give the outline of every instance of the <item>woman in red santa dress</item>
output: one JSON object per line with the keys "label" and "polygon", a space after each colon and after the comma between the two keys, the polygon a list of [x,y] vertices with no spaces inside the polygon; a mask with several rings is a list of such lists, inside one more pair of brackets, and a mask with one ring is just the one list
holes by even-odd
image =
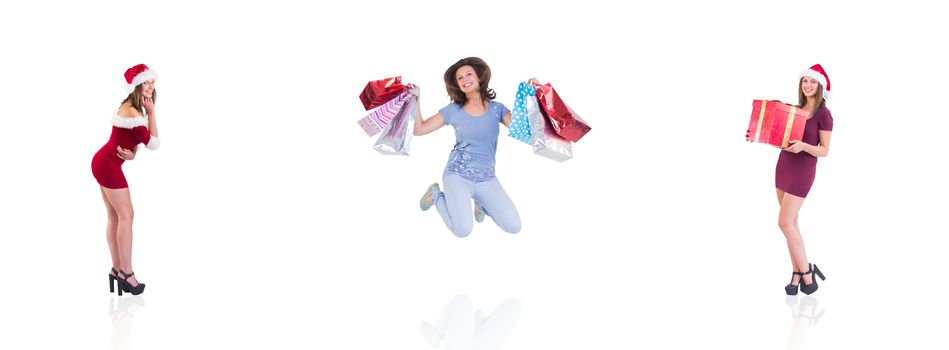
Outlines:
{"label": "woman in red santa dress", "polygon": [[775,179],[777,198],[780,205],[779,226],[787,241],[793,269],[791,283],[785,286],[787,295],[797,295],[798,289],[808,295],[819,289],[814,275],[824,279],[824,275],[815,264],[809,263],[798,224],[798,213],[814,181],[818,157],[825,157],[829,152],[833,119],[825,104],[830,97],[831,87],[829,78],[821,65],[817,64],[801,72],[799,83],[799,102],[797,107],[805,109],[811,116],[806,123],[804,133],[801,141],[792,140],[787,148],[781,151],[776,167]]}
{"label": "woman in red santa dress", "polygon": [[145,284],[137,281],[134,275],[131,258],[133,209],[127,182],[121,167],[125,160],[133,159],[140,143],[150,150],[156,150],[159,146],[158,132],[155,115],[154,105],[156,97],[155,87],[156,73],[143,64],[139,64],[128,69],[124,75],[128,94],[111,118],[112,130],[110,139],[93,157],[91,166],[94,177],[99,184],[108,215],[107,238],[112,260],[112,269],[109,274],[110,292],[114,290],[117,281],[119,296],[123,291],[138,295],[144,291]]}

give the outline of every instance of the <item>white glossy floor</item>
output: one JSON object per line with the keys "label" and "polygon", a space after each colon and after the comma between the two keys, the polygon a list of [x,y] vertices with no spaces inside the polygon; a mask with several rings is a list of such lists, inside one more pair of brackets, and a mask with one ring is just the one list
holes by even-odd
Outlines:
{"label": "white glossy floor", "polygon": [[[388,2],[330,12],[299,5],[234,5],[226,10],[211,4],[161,5],[137,9],[149,13],[147,50],[131,51],[115,42],[140,39],[139,33],[117,24],[127,7],[119,2],[92,14],[86,4],[24,4],[0,14],[4,43],[0,90],[0,349],[165,349],[222,348],[339,349],[949,349],[945,274],[947,267],[945,137],[948,119],[939,107],[949,75],[937,33],[949,31],[937,12],[904,2],[898,10],[867,5],[857,18],[851,7],[817,2],[793,9],[755,4],[653,4],[634,10],[590,3],[545,7],[499,3],[486,4],[493,16],[479,17],[467,5],[413,6]],[[517,82],[533,75],[552,84],[594,129],[574,146],[575,158],[561,164],[533,155],[529,147],[502,134],[498,142],[497,175],[517,206],[524,226],[518,235],[503,234],[489,219],[463,240],[450,235],[434,211],[420,212],[417,201],[427,186],[439,179],[454,138],[451,128],[412,140],[413,154],[404,158],[379,155],[355,122],[365,114],[356,97],[366,81],[399,74],[422,87],[422,114],[431,115],[447,103],[440,74],[456,59],[479,55],[491,63],[498,101],[511,106]],[[785,242],[777,226],[773,173],[778,150],[742,140],[752,98],[793,100],[798,70],[823,62],[834,84],[832,154],[819,161],[817,179],[799,217],[809,256],[828,277],[813,296],[784,296],[791,270]],[[147,286],[144,295],[117,297],[106,289],[109,265],[103,204],[88,167],[92,155],[108,138],[108,115],[120,100],[118,84],[123,68],[143,61],[159,71],[162,150],[142,153],[124,166],[135,206],[134,271]],[[405,25],[404,51],[381,58],[375,48],[361,43],[378,39],[377,24]],[[471,45],[455,37],[470,22],[488,28],[489,44]],[[578,17],[577,26],[547,26],[547,36],[529,36],[527,13],[539,23]],[[781,54],[762,58],[759,44],[789,43]],[[767,13],[786,13],[786,26],[773,27]],[[563,47],[561,53],[521,51],[529,47]],[[802,44],[801,34],[814,32],[822,39]]]}
{"label": "white glossy floor", "polygon": [[[99,225],[98,220],[38,220],[34,229],[5,235],[3,261],[5,280],[2,300],[4,343],[39,348],[83,347],[124,349],[217,348],[388,348],[423,349],[438,345],[442,349],[637,348],[837,349],[842,348],[942,348],[947,304],[939,277],[946,264],[939,231],[879,215],[882,219],[860,224],[849,210],[819,231],[813,223],[821,221],[812,210],[801,219],[812,256],[828,277],[812,296],[785,297],[782,288],[789,273],[783,240],[769,218],[745,225],[731,225],[701,217],[687,221],[673,211],[629,212],[629,220],[589,215],[606,225],[582,231],[574,220],[545,224],[536,219],[545,210],[524,205],[525,230],[517,236],[506,235],[490,223],[479,224],[471,238],[456,239],[442,228],[432,212],[422,213],[409,202],[397,225],[395,215],[364,223],[362,232],[303,228],[307,221],[296,215],[288,224],[268,227],[263,220],[238,211],[231,216],[215,207],[207,208],[205,224],[193,220],[190,225],[140,209],[136,237],[136,272],[148,286],[144,295],[119,297],[106,291],[107,253],[99,235],[77,227]],[[637,223],[668,222],[649,230]],[[412,221],[420,230],[399,229]],[[198,205],[181,203],[186,212]]]}

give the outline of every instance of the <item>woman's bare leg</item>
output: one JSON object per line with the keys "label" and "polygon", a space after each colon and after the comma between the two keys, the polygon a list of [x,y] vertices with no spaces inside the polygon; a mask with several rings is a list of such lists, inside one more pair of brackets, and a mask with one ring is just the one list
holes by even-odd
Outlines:
{"label": "woman's bare leg", "polygon": [[[786,237],[787,243],[792,259],[796,271],[805,272],[809,270],[809,267],[803,240],[797,222],[799,211],[803,204],[804,198],[788,193],[784,193],[781,203],[781,207],[779,217],[779,226]],[[811,276],[807,274],[804,278],[804,284],[811,284]]]}
{"label": "woman's bare leg", "polygon": [[[115,212],[117,217],[116,234],[116,240],[119,253],[119,266],[120,270],[130,274],[133,272],[132,263],[132,225],[134,213],[130,197],[130,193],[128,188],[118,189],[110,189],[106,188],[104,191],[105,195]],[[138,284],[134,276],[128,280],[134,286]],[[121,275],[118,277],[125,277]]]}
{"label": "woman's bare leg", "polygon": [[112,268],[118,270],[120,267],[120,263],[118,243],[116,236],[116,231],[118,224],[118,219],[116,211],[111,205],[106,196],[104,188],[100,187],[100,192],[105,205],[106,206],[108,222],[106,235],[112,261]]}

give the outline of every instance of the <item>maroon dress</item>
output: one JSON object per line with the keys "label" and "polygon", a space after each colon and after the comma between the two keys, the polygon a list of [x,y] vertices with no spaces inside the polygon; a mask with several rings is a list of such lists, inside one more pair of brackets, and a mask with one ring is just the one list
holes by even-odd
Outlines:
{"label": "maroon dress", "polygon": [[[813,183],[816,173],[817,157],[803,151],[796,153],[781,150],[776,168],[775,181],[776,188],[799,197],[806,197]],[[833,119],[830,112],[826,107],[821,107],[806,123],[802,141],[811,145],[819,145],[819,130],[831,131],[833,127]]]}

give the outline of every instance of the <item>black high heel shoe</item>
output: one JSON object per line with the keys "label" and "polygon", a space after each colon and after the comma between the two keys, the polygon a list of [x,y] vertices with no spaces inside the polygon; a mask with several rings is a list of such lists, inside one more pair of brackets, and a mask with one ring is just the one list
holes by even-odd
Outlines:
{"label": "black high heel shoe", "polygon": [[127,286],[124,285],[119,282],[118,281],[118,272],[115,268],[111,268],[111,274],[109,274],[110,292],[110,293],[114,293],[115,291],[116,284],[125,292],[130,292],[130,291]]}
{"label": "black high heel shoe", "polygon": [[787,295],[797,295],[799,287],[803,278],[804,273],[795,271],[793,272],[792,273],[792,282],[795,275],[800,275],[801,277],[798,284],[789,284],[785,286],[785,290]]}
{"label": "black high heel shoe", "polygon": [[809,269],[804,275],[811,274],[812,280],[812,284],[806,284],[803,279],[803,275],[800,283],[800,291],[808,295],[813,293],[818,290],[818,285],[814,277],[815,273],[821,280],[825,280],[825,277],[819,269],[815,264],[809,264]]}
{"label": "black high heel shoe", "polygon": [[117,278],[117,280],[121,286],[118,291],[118,295],[121,296],[124,290],[133,295],[139,295],[144,291],[145,285],[144,283],[139,283],[134,286],[133,287],[127,278],[134,276],[134,272],[130,273],[127,273],[121,270],[118,271],[125,277]]}

